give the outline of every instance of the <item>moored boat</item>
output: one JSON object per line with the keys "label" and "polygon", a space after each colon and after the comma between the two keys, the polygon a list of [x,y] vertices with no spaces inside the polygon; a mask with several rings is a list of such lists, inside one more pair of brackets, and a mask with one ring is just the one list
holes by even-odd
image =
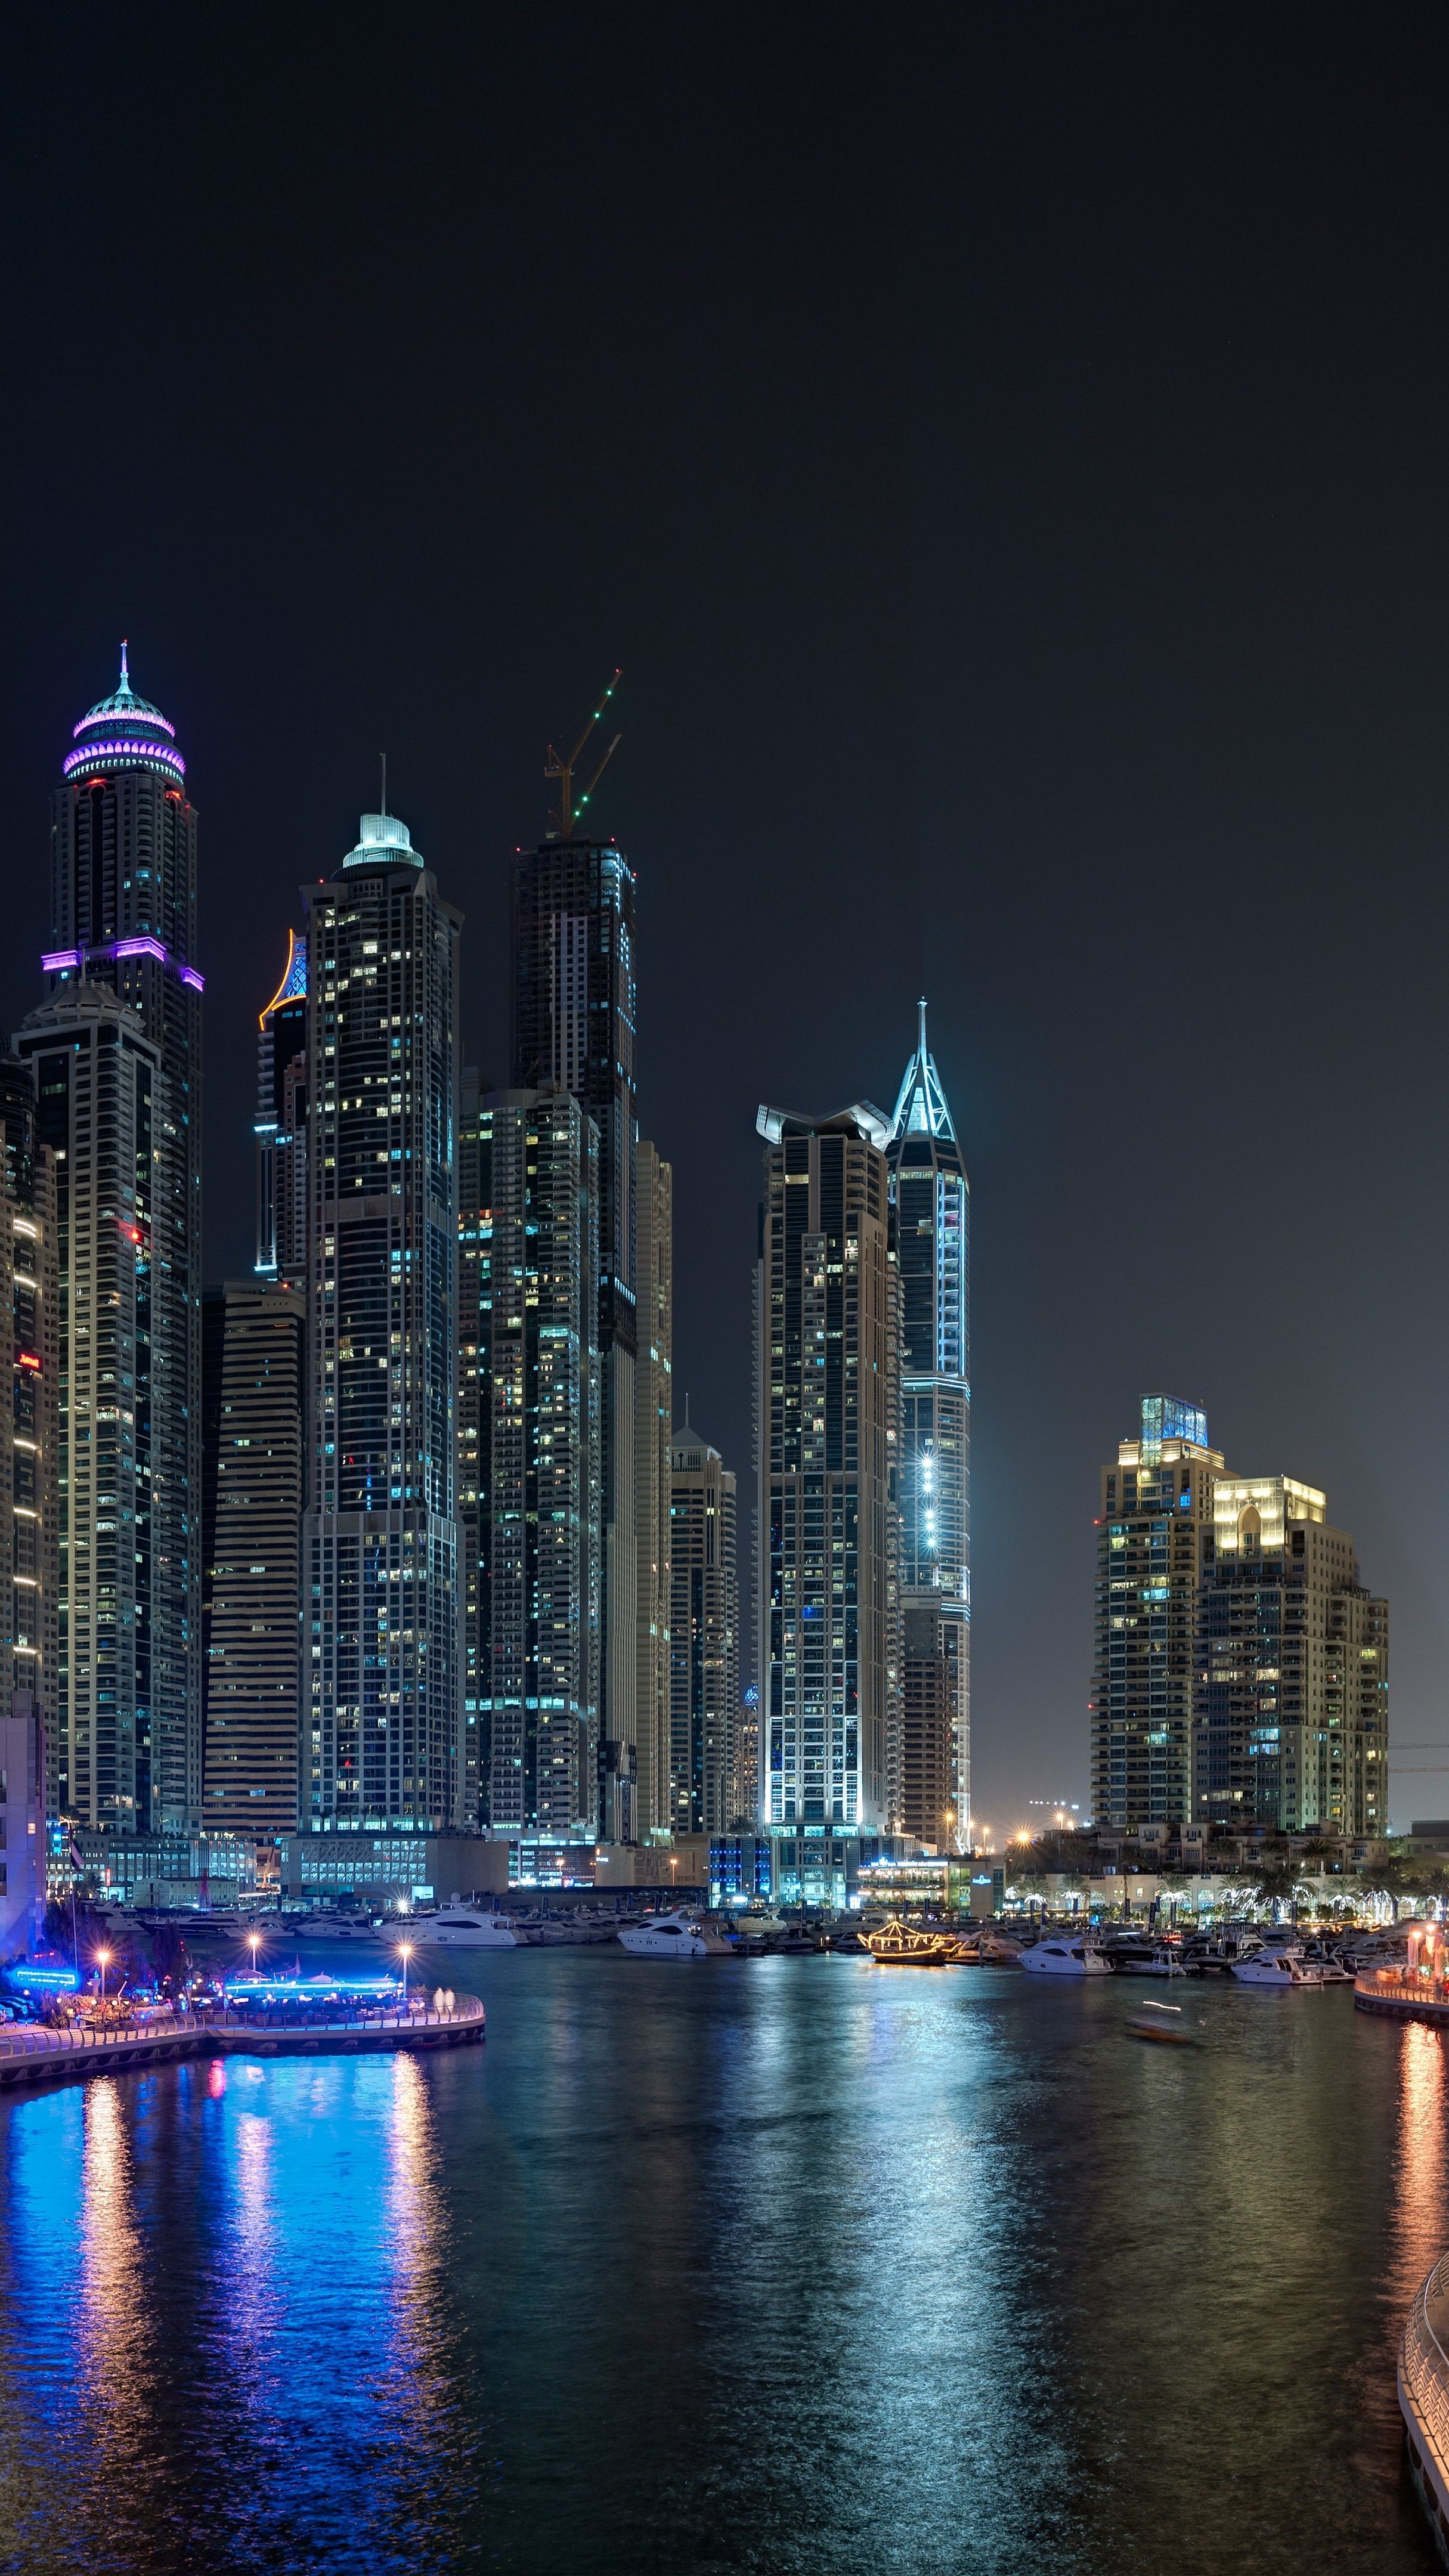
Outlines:
{"label": "moored boat", "polygon": [[620,1944],[631,1956],[680,1959],[701,1958],[708,1955],[704,1939],[687,1917],[677,1912],[622,1925],[617,1936]]}
{"label": "moored boat", "polygon": [[950,1947],[940,1934],[908,1929],[898,1918],[892,1918],[879,1928],[862,1935],[862,1942],[875,1964],[926,1967],[944,1966],[950,1963]]}
{"label": "moored boat", "polygon": [[1088,1940],[1069,1935],[1060,1936],[1048,1935],[1020,1953],[1020,1963],[1023,1969],[1035,1974],[1074,1977],[1105,1976],[1113,1973],[1112,1964],[1102,1950]]}

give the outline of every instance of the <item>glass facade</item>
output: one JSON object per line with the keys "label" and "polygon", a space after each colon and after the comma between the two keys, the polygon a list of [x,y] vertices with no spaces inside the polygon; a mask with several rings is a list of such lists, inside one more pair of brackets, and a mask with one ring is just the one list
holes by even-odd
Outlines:
{"label": "glass facade", "polygon": [[[889,1148],[903,1319],[900,1493],[902,1598],[928,1595],[938,1672],[928,1678],[915,1658],[911,1681],[912,1786],[902,1785],[902,1816],[911,1831],[927,1831],[910,1818],[929,1810],[959,1850],[968,1847],[970,1831],[970,1519],[969,1184],[942,1085],[927,1046],[922,1002],[917,1049],[907,1067],[893,1116]],[[948,1778],[926,1788],[917,1758],[926,1743],[918,1722],[928,1703],[949,1713]]]}
{"label": "glass facade", "polygon": [[359,843],[330,881],[302,889],[308,912],[308,1506],[304,1523],[303,1814],[329,1824],[454,1823],[461,1807],[464,1769],[454,1457],[456,1348],[458,912],[445,901],[397,817],[364,815]]}

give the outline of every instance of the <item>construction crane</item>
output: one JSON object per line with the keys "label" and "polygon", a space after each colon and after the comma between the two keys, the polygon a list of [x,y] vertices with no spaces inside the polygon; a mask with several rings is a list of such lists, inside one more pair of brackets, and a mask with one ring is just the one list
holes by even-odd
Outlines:
{"label": "construction crane", "polygon": [[622,738],[617,732],[589,776],[586,786],[575,797],[575,777],[584,752],[623,676],[617,668],[602,694],[600,707],[592,713],[571,752],[561,755],[551,743],[548,748],[544,778],[560,782],[558,808],[549,814],[550,836],[570,838],[604,770]]}

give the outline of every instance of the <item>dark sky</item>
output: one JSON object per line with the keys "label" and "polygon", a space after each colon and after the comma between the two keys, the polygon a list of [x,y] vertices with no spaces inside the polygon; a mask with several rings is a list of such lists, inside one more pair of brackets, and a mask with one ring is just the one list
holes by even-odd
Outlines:
{"label": "dark sky", "polygon": [[[544,824],[543,752],[621,663],[623,739],[597,809],[640,871],[642,1119],[676,1170],[676,1384],[744,1479],[748,1464],[748,1319],[762,1097],[811,1110],[895,1094],[921,988],[973,1178],[976,1807],[1014,1825],[1031,1797],[1084,1796],[1095,1473],[1151,1387],[1200,1400],[1232,1467],[1317,1480],[1393,1608],[1393,1729],[1406,1747],[1448,1740],[1443,1001],[1449,796],[1449,166],[1442,146],[1449,28],[1442,8],[1018,6],[872,14],[769,10],[101,9],[12,12],[4,100],[3,773],[9,905],[0,1026],[39,999],[48,794],[75,719],[110,685],[123,632],[137,685],[175,720],[202,822],[209,1267],[250,1262],[253,1029],[283,961],[296,884],[337,864],[388,750],[391,800],[465,913],[469,1056],[505,1079],[507,854]],[[1449,1773],[1403,1771],[1394,1816],[1445,1810]]]}

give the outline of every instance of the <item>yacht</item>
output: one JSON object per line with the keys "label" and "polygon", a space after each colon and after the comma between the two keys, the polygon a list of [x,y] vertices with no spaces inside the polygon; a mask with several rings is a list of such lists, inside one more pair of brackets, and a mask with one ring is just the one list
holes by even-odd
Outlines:
{"label": "yacht", "polygon": [[287,1939],[344,1942],[377,1948],[383,1944],[383,1933],[365,1918],[316,1911],[286,1925]]}
{"label": "yacht", "polygon": [[1235,1963],[1229,1971],[1235,1980],[1258,1990],[1285,1991],[1304,1988],[1319,1981],[1306,1972],[1300,1959],[1284,1948],[1265,1948]]}
{"label": "yacht", "polygon": [[513,1927],[504,1915],[456,1903],[442,1908],[419,1927],[422,1940],[441,1947],[475,1950],[519,1947]]}
{"label": "yacht", "polygon": [[1020,1952],[1020,1964],[1023,1969],[1036,1974],[1077,1977],[1113,1974],[1112,1964],[1101,1950],[1089,1941],[1068,1935],[1046,1937]]}
{"label": "yacht", "polygon": [[650,1918],[622,1926],[618,1934],[620,1945],[632,1956],[681,1959],[702,1958],[708,1954],[705,1940],[684,1915],[675,1913]]}

